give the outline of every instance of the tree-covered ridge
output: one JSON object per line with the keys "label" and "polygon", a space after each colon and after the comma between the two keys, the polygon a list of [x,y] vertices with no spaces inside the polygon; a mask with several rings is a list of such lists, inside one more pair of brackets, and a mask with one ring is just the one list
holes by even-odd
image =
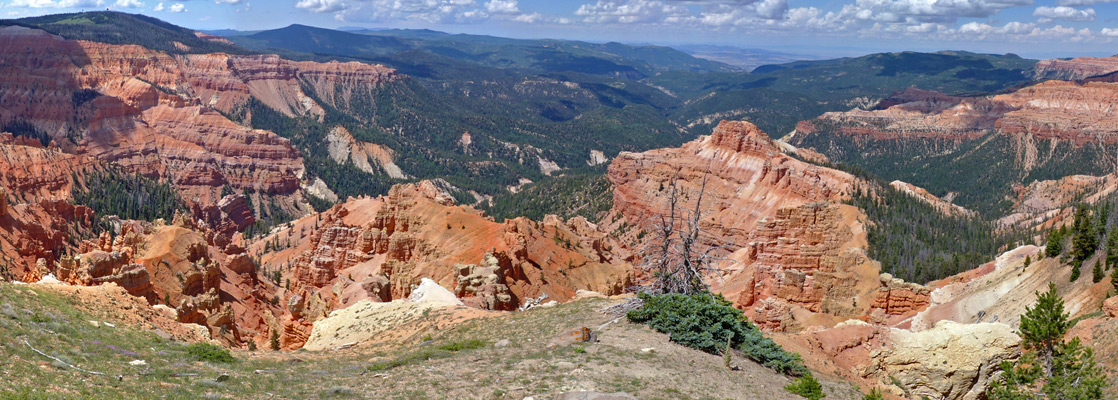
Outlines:
{"label": "tree-covered ridge", "polygon": [[[249,53],[249,51],[231,44],[199,38],[193,30],[174,25],[149,16],[109,11],[57,14],[9,20],[0,20],[0,26],[17,25],[40,29],[73,40],[83,40],[115,44],[135,44],[154,50],[175,54],[189,53],[196,54],[221,52],[235,54]],[[175,45],[180,42],[185,48]]]}
{"label": "tree-covered ridge", "polygon": [[[1072,175],[1103,175],[1114,169],[1112,154],[1118,150],[1118,146],[1090,143],[1076,145],[1070,141],[1041,140],[1036,142],[1036,154],[1046,155],[1036,159],[1035,164],[1027,169],[1019,160],[1024,160],[1026,149],[1012,136],[991,132],[974,139],[933,138],[904,140],[856,140],[849,137],[823,133],[798,136],[796,146],[806,148],[812,148],[827,155],[833,162],[858,166],[886,180],[900,180],[919,186],[940,197],[955,192],[954,203],[978,212],[990,219],[1002,216],[1012,207],[1013,188],[1015,184],[1057,179]],[[817,124],[824,133],[830,128],[824,124]]]}
{"label": "tree-covered ridge", "polygon": [[169,221],[177,211],[184,211],[185,207],[176,190],[169,184],[139,175],[130,174],[116,170],[110,170],[103,172],[94,172],[85,176],[84,180],[74,177],[76,182],[85,182],[81,185],[74,185],[72,191],[73,203],[87,206],[95,212],[97,217],[94,226],[94,232],[107,228],[105,217],[114,216],[125,219],[150,221],[161,218]]}
{"label": "tree-covered ridge", "polygon": [[577,41],[545,39],[514,39],[480,35],[450,34],[435,31],[402,29],[350,32],[319,28],[302,25],[292,25],[287,27],[244,35],[229,35],[230,39],[247,48],[261,50],[284,49],[301,53],[300,57],[319,56],[352,57],[385,56],[402,52],[419,51],[464,61],[493,68],[532,70],[538,72],[578,71],[583,73],[639,79],[663,71],[675,70],[699,72],[730,72],[738,69],[718,62],[697,58],[671,47],[643,45],[628,45],[614,42],[602,44]]}
{"label": "tree-covered ridge", "polygon": [[[762,66],[749,73],[713,73],[667,72],[648,78],[644,82],[663,88],[683,98],[692,99],[689,105],[676,110],[672,115],[682,124],[689,126],[692,134],[708,134],[714,125],[696,117],[706,115],[720,115],[726,118],[749,118],[770,135],[780,136],[792,130],[797,122],[815,117],[826,111],[845,111],[859,107],[867,107],[894,92],[912,87],[956,95],[971,95],[1001,91],[1030,81],[1032,69],[1036,61],[1010,54],[998,55],[963,52],[939,52],[935,53],[901,52],[872,54],[860,57],[817,61],[800,61],[786,64]],[[767,106],[757,107],[748,100],[754,96],[765,96]]]}
{"label": "tree-covered ridge", "polygon": [[868,230],[869,257],[882,263],[882,271],[911,282],[925,283],[947,277],[976,267],[991,260],[1009,244],[1014,242],[1020,235],[1003,231],[994,223],[975,216],[959,215],[945,215],[926,202],[900,191],[881,181],[871,181],[869,186],[857,187],[849,203],[863,210],[869,219]]}
{"label": "tree-covered ridge", "polygon": [[1118,196],[1112,193],[1093,204],[1080,203],[1076,204],[1071,223],[1054,228],[1046,234],[1044,255],[1048,257],[1059,257],[1060,261],[1071,265],[1072,271],[1070,278],[1072,282],[1080,280],[1085,266],[1090,268],[1092,283],[1099,283],[1110,274],[1117,290],[1118,287],[1118,260],[1118,217],[1111,212],[1118,203]]}
{"label": "tree-covered ridge", "polygon": [[598,167],[579,172],[572,172],[526,185],[517,192],[496,195],[490,201],[481,203],[481,209],[498,221],[523,216],[535,220],[542,220],[545,215],[553,214],[564,220],[577,216],[581,216],[592,222],[598,221],[612,206],[613,186],[602,172],[604,168]]}
{"label": "tree-covered ridge", "polygon": [[[752,72],[730,72],[670,48],[545,40],[539,41],[409,30],[346,32],[302,26],[293,26],[281,29],[229,37],[246,48],[279,53],[289,58],[323,60],[338,59],[382,63],[418,79],[438,81],[431,90],[469,88],[471,93],[496,92],[509,93],[509,85],[481,87],[479,82],[490,82],[489,75],[498,72],[522,77],[576,74],[596,76],[606,84],[642,94],[625,99],[624,103],[647,103],[659,112],[660,121],[675,123],[688,131],[688,137],[709,133],[717,119],[750,119],[765,131],[778,136],[791,130],[797,122],[831,111],[843,111],[869,104],[894,92],[911,87],[954,94],[994,93],[1029,81],[1035,60],[1023,59],[1015,55],[995,55],[960,52],[919,53],[913,52],[872,54],[864,57],[763,66]],[[652,103],[640,100],[656,94],[669,99]],[[569,109],[556,115],[572,118],[580,114]],[[570,108],[561,105],[551,110]]]}

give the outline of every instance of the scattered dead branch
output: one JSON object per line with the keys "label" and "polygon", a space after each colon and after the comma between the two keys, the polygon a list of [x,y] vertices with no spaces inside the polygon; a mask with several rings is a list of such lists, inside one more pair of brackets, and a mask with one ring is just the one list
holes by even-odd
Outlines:
{"label": "scattered dead branch", "polygon": [[33,351],[43,356],[65,365],[69,368],[85,373],[93,375],[97,375],[102,376],[107,375],[104,373],[87,370],[81,368],[73,365],[56,357],[50,355],[33,347],[27,340],[23,340],[24,344],[28,347]]}

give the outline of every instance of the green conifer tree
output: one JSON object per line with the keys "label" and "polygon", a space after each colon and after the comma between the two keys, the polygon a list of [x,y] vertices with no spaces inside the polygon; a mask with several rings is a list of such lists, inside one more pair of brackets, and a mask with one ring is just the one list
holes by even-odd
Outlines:
{"label": "green conifer tree", "polygon": [[1064,310],[1064,301],[1057,295],[1055,285],[1050,284],[1047,292],[1038,295],[1037,303],[1030,307],[1022,317],[1019,332],[1023,340],[1024,354],[1014,363],[1006,361],[1001,364],[1002,376],[988,388],[987,395],[992,400],[1045,400],[1066,399],[1089,400],[1102,399],[1102,389],[1106,386],[1105,376],[1093,358],[1092,350],[1082,345],[1077,338],[1065,343],[1064,338],[1070,326],[1069,315]]}
{"label": "green conifer tree", "polygon": [[1090,219],[1089,210],[1085,205],[1080,205],[1075,212],[1074,223],[1074,232],[1071,255],[1080,264],[1094,254],[1098,244],[1097,235],[1092,218]]}
{"label": "green conifer tree", "polygon": [[1111,283],[1114,288],[1116,293],[1118,293],[1118,268],[1113,268],[1110,276],[1111,280]]}
{"label": "green conifer tree", "polygon": [[1057,257],[1063,252],[1062,245],[1063,238],[1061,229],[1051,231],[1049,234],[1045,251],[1045,255],[1048,257]]}

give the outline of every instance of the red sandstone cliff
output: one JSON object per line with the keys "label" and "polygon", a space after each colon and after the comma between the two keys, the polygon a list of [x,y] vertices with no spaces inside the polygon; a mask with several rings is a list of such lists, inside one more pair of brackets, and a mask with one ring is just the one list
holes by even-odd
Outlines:
{"label": "red sandstone cliff", "polygon": [[1038,79],[1081,80],[1096,76],[1104,75],[1118,71],[1118,57],[1078,57],[1070,59],[1053,59],[1043,60],[1037,63],[1034,68],[1034,77]]}
{"label": "red sandstone cliff", "polygon": [[633,226],[623,238],[634,242],[632,248],[639,249],[667,207],[667,191],[674,179],[682,190],[682,207],[692,207],[705,178],[707,183],[702,202],[700,225],[705,233],[703,246],[722,246],[728,260],[719,264],[720,275],[709,277],[709,283],[767,330],[796,330],[815,325],[829,326],[849,318],[868,318],[875,305],[890,313],[902,313],[922,305],[898,300],[903,294],[888,295],[892,289],[879,279],[879,266],[866,257],[866,232],[861,211],[841,203],[855,184],[855,178],[847,173],[802,162],[783,153],[780,147],[752,124],[742,121],[723,121],[709,137],[699,138],[679,148],[654,150],[640,154],[622,153],[610,165],[609,177],[615,188],[611,227]]}
{"label": "red sandstone cliff", "polygon": [[250,245],[250,252],[260,258],[264,275],[281,280],[284,290],[278,292],[291,316],[283,321],[285,347],[299,347],[310,333],[310,324],[335,309],[343,308],[364,299],[387,301],[408,297],[421,278],[429,278],[460,296],[467,305],[492,309],[514,309],[531,299],[546,295],[550,300],[567,301],[581,288],[608,294],[620,293],[632,284],[632,268],[616,253],[609,237],[581,218],[565,223],[552,219],[541,223],[520,218],[496,224],[472,208],[453,205],[453,200],[429,181],[394,187],[386,197],[352,199],[325,212],[303,217],[281,230]]}
{"label": "red sandstone cliff", "polygon": [[1038,156],[1035,141],[1053,139],[1071,142],[1077,146],[1089,143],[1118,144],[1118,126],[1111,122],[1115,112],[1112,106],[1118,98],[1118,83],[1106,81],[1079,82],[1047,81],[1022,88],[1005,94],[976,98],[953,97],[931,92],[909,89],[882,101],[877,109],[827,113],[818,118],[800,123],[790,138],[795,143],[802,141],[804,136],[826,131],[839,136],[847,136],[854,140],[891,140],[925,138],[955,140],[976,138],[988,132],[996,132],[1018,138],[1025,151],[1022,164],[1032,165]]}
{"label": "red sandstone cliff", "polygon": [[[348,109],[355,94],[366,96],[381,85],[400,78],[390,68],[353,62],[341,63],[290,62],[273,55],[237,56],[224,54],[170,55],[136,46],[65,40],[38,30],[19,27],[0,27],[0,125],[15,121],[26,122],[46,133],[67,153],[88,156],[124,167],[128,171],[165,179],[178,185],[189,203],[215,204],[217,189],[224,185],[272,195],[288,196],[298,192],[303,168],[301,157],[289,141],[270,132],[246,128],[224,117],[241,109],[251,98],[288,115],[322,115],[322,107],[311,96],[334,108]],[[303,93],[303,87],[314,89],[314,93]]]}

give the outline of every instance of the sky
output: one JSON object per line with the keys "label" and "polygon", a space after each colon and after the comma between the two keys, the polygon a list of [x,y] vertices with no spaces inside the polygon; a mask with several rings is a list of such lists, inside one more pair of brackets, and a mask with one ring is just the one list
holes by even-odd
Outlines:
{"label": "sky", "polygon": [[299,24],[328,28],[352,27],[375,28],[425,28],[454,33],[485,34],[518,38],[548,38],[675,45],[682,44],[714,44],[822,56],[843,56],[885,51],[963,50],[996,53],[1012,53],[1034,58],[1118,55],[1118,0],[176,0],[0,0],[0,17],[11,18],[67,12],[109,9],[147,15],[193,29],[264,30]]}

